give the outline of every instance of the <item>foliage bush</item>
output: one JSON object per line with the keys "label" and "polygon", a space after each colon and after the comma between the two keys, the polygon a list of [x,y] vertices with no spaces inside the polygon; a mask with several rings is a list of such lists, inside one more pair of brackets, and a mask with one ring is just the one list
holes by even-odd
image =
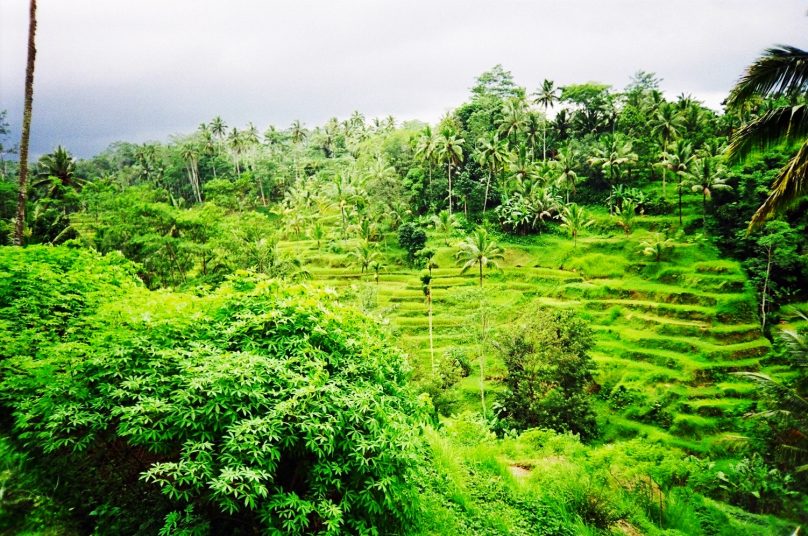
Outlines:
{"label": "foliage bush", "polygon": [[413,222],[409,222],[400,226],[398,232],[399,244],[403,249],[407,251],[407,256],[408,260],[411,264],[415,262],[416,258],[416,253],[425,247],[427,239],[427,234],[423,228]]}
{"label": "foliage bush", "polygon": [[[7,357],[3,371],[2,404],[13,413],[16,440],[37,458],[42,479],[62,480],[60,499],[75,509],[86,529],[109,533],[248,533],[303,534],[374,533],[392,531],[411,520],[417,511],[414,471],[420,461],[419,423],[424,410],[406,388],[407,367],[403,356],[388,346],[368,318],[333,304],[333,299],[301,287],[283,287],[274,281],[241,275],[207,297],[135,289],[98,312],[81,318],[74,332],[40,345],[33,351]],[[95,269],[110,263],[102,259],[84,266],[89,279]],[[34,320],[47,327],[59,310]],[[69,279],[73,293],[83,297],[82,284]],[[1,311],[5,318],[14,304],[6,297]],[[52,250],[55,260],[66,255],[60,247]],[[26,277],[14,276],[11,287]]]}
{"label": "foliage bush", "polygon": [[569,311],[560,310],[536,311],[528,322],[516,329],[500,345],[502,356],[508,371],[504,382],[508,389],[503,401],[499,416],[506,428],[524,429],[534,427],[543,427],[580,434],[582,438],[589,439],[596,435],[595,415],[587,389],[593,380],[594,362],[588,354],[592,346],[592,333],[587,324]]}

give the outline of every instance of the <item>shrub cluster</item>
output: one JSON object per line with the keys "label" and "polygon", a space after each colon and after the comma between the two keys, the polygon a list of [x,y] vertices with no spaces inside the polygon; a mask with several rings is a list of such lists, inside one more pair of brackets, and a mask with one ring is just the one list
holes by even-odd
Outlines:
{"label": "shrub cluster", "polygon": [[[75,314],[66,327],[39,341],[35,350],[4,356],[1,403],[13,416],[13,437],[38,463],[38,473],[82,519],[87,530],[108,533],[226,533],[230,534],[373,533],[394,531],[413,517],[417,507],[412,474],[421,459],[419,425],[422,409],[405,387],[407,370],[402,354],[388,346],[371,321],[304,287],[284,287],[279,283],[243,274],[205,298],[106,283],[123,296],[88,315]],[[53,248],[54,258],[73,257],[75,262],[64,270],[68,282],[76,282],[109,264],[102,258],[86,262],[93,255]],[[23,281],[32,286],[35,282],[11,271],[11,284],[0,289],[0,317],[7,318],[17,296],[8,290]],[[43,301],[39,315],[24,322],[49,324],[61,307]],[[35,267],[36,274],[58,270],[57,262]],[[67,290],[83,297],[84,286],[77,283]]]}

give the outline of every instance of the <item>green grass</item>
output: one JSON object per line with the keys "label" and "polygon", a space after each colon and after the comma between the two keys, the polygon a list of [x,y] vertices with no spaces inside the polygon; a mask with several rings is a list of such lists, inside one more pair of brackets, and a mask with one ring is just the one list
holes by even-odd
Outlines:
{"label": "green grass", "polygon": [[[639,217],[636,231],[629,236],[617,229],[605,210],[594,210],[597,226],[580,238],[576,248],[567,236],[547,234],[517,238],[516,243],[501,242],[506,252],[497,269],[486,269],[483,288],[485,308],[488,312],[488,341],[483,347],[486,363],[486,396],[489,409],[503,390],[501,380],[507,372],[492,343],[516,322],[540,308],[567,308],[591,322],[596,337],[592,355],[599,368],[596,381],[624,385],[643,398],[642,404],[661,403],[674,417],[666,426],[637,421],[644,412],[639,406],[617,409],[601,404],[606,425],[605,437],[639,435],[693,452],[707,452],[714,431],[732,429],[732,421],[756,393],[753,385],[728,373],[745,370],[758,370],[771,345],[761,337],[755,316],[755,303],[739,263],[720,258],[714,245],[679,241],[666,261],[657,263],[639,253],[641,241],[673,221],[670,217]],[[385,257],[385,268],[376,285],[371,274],[362,275],[345,254],[355,245],[355,240],[339,241],[318,251],[311,240],[281,242],[284,252],[302,255],[315,284],[333,287],[344,300],[356,302],[389,326],[394,340],[410,354],[416,377],[422,378],[431,374],[427,311],[420,277],[425,271],[402,265],[403,253],[393,248]],[[432,283],[434,356],[457,350],[471,359],[472,373],[453,388],[453,411],[480,411],[478,356],[480,351],[480,293],[476,269],[462,275],[454,260],[454,245],[445,246],[443,237],[431,235],[428,245],[436,251]],[[698,211],[686,218],[700,218]],[[448,241],[457,243],[459,235]],[[386,238],[391,245],[396,237]]]}

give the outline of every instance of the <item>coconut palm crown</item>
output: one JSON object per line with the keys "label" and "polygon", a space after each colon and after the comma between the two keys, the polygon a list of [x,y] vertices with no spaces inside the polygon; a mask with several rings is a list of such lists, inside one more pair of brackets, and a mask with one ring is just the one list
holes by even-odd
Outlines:
{"label": "coconut palm crown", "polygon": [[808,191],[808,109],[805,102],[808,95],[808,52],[789,46],[779,45],[766,50],[763,55],[751,64],[731,92],[726,103],[729,108],[738,108],[756,97],[773,98],[787,97],[792,104],[772,108],[736,131],[732,138],[727,152],[730,159],[737,161],[756,151],[784,144],[802,143],[796,153],[780,171],[773,182],[769,196],[753,215],[748,230],[756,228],[773,215],[785,209]]}

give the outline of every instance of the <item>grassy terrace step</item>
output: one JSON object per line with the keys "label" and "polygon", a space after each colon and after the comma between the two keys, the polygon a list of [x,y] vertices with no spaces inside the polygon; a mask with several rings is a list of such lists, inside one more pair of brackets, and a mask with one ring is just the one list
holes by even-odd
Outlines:
{"label": "grassy terrace step", "polygon": [[602,279],[576,283],[570,283],[562,286],[556,291],[556,295],[566,297],[594,299],[602,298],[639,300],[670,304],[696,305],[710,307],[722,304],[730,306],[734,304],[750,301],[749,295],[742,293],[732,293],[728,292],[714,293],[639,280],[624,280]]}
{"label": "grassy terrace step", "polygon": [[668,432],[658,427],[652,425],[641,423],[616,415],[610,415],[607,419],[608,426],[615,428],[618,432],[619,437],[623,437],[628,438],[637,436],[642,437],[650,441],[674,446],[689,452],[702,453],[707,453],[708,447],[704,442],[688,440],[675,436]]}
{"label": "grassy terrace step", "polygon": [[682,353],[695,353],[703,356],[708,359],[742,359],[750,357],[759,357],[766,354],[771,348],[771,343],[765,338],[758,338],[750,341],[727,344],[716,344],[704,338],[666,335],[660,335],[646,331],[620,326],[599,326],[595,325],[594,329],[604,336],[609,335],[616,336],[623,340],[642,347],[664,349]]}
{"label": "grassy terrace step", "polygon": [[743,278],[744,276],[742,269],[739,263],[735,261],[718,259],[714,260],[704,261],[694,263],[692,266],[694,272],[702,274],[731,274]]}
{"label": "grassy terrace step", "polygon": [[691,354],[645,346],[639,346],[615,340],[597,340],[596,349],[604,354],[630,360],[638,360],[647,362],[660,367],[666,367],[678,369],[688,374],[695,382],[711,381],[718,372],[722,373],[749,370],[757,370],[760,366],[760,359],[756,357],[740,359],[705,359],[697,354]]}
{"label": "grassy terrace step", "polygon": [[758,324],[717,325],[713,326],[703,321],[668,318],[650,314],[631,311],[623,311],[620,306],[614,306],[604,311],[590,314],[594,322],[604,328],[613,327],[618,328],[624,326],[643,327],[660,335],[686,337],[704,340],[717,344],[723,344],[749,342],[762,338]]}
{"label": "grassy terrace step", "polygon": [[754,397],[759,390],[759,386],[755,382],[749,381],[728,381],[711,385],[694,387],[682,385],[671,388],[671,390],[684,397],[691,399],[724,397],[731,398],[747,398]]}
{"label": "grassy terrace step", "polygon": [[683,319],[667,317],[646,313],[634,311],[624,313],[626,321],[637,322],[647,326],[679,326],[701,330],[709,327],[708,323],[703,321]]}
{"label": "grassy terrace step", "polygon": [[705,363],[685,354],[678,352],[650,347],[635,346],[616,340],[597,340],[594,348],[603,354],[621,359],[645,362],[661,368],[667,368],[681,371],[690,377],[689,373],[704,368]]}
{"label": "grassy terrace step", "polygon": [[744,415],[754,408],[755,404],[755,400],[740,398],[716,398],[714,399],[698,399],[685,401],[681,403],[682,409],[704,416],[710,416],[739,417]]}
{"label": "grassy terrace step", "polygon": [[662,335],[668,335],[684,337],[689,337],[721,343],[737,343],[754,341],[761,338],[760,327],[756,324],[743,324],[711,326],[687,325],[671,323],[660,323],[653,328],[656,332]]}
{"label": "grassy terrace step", "polygon": [[646,361],[640,361],[621,358],[598,351],[592,351],[591,355],[593,359],[597,364],[601,373],[607,373],[613,370],[622,372],[624,381],[640,380],[644,383],[649,382],[661,382],[684,381],[688,380],[687,375],[680,370],[664,366],[655,365]]}
{"label": "grassy terrace step", "polygon": [[[433,342],[435,346],[448,346],[462,344],[466,344],[473,341],[471,332],[468,334],[463,333],[459,334],[445,334],[438,336],[433,334]],[[405,335],[401,336],[401,341],[412,347],[429,349],[429,334],[420,334],[418,335]]]}
{"label": "grassy terrace step", "polygon": [[698,415],[688,414],[677,414],[674,418],[669,431],[677,435],[689,437],[693,439],[700,439],[706,435],[711,435],[719,430],[720,424],[715,418]]}
{"label": "grassy terrace step", "polygon": [[[428,315],[426,310],[426,306],[424,306],[422,315],[414,316],[403,316],[395,319],[395,324],[400,327],[416,327],[426,329],[428,329]],[[433,314],[432,322],[433,324],[433,328],[444,326],[457,326],[463,322],[463,319],[455,316],[447,315],[437,315]]]}
{"label": "grassy terrace step", "polygon": [[630,309],[647,312],[651,312],[659,316],[670,317],[676,319],[692,320],[706,322],[710,322],[714,320],[716,315],[713,308],[694,305],[670,304],[651,301],[632,299],[616,299],[609,298],[605,299],[594,299],[586,300],[586,307],[596,310],[602,310],[616,305]]}
{"label": "grassy terrace step", "polygon": [[674,285],[681,287],[710,292],[720,292],[743,293],[746,288],[746,279],[741,272],[731,273],[695,272],[692,267],[671,266],[662,270],[655,275],[654,279],[661,283]]}

